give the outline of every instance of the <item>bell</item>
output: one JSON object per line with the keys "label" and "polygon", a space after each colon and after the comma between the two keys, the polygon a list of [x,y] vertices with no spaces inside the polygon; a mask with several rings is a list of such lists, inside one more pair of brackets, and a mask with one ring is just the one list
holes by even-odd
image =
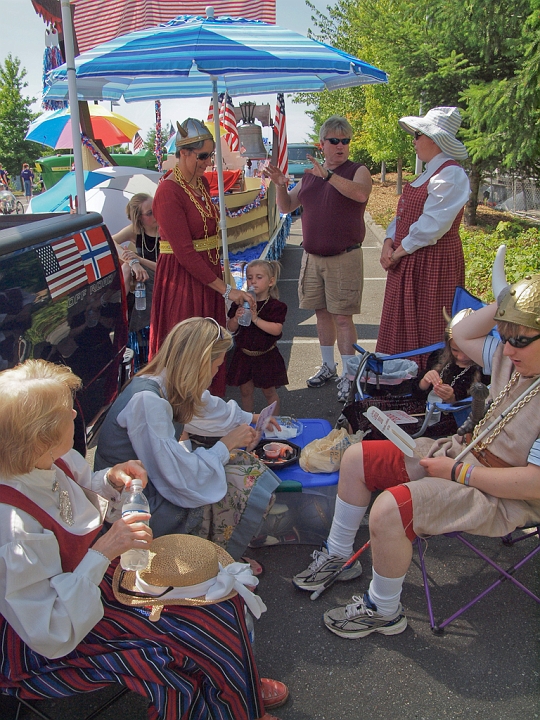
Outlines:
{"label": "bell", "polygon": [[257,124],[242,124],[237,127],[240,143],[246,149],[242,154],[253,160],[266,159],[268,154],[264,145],[262,135],[262,127]]}

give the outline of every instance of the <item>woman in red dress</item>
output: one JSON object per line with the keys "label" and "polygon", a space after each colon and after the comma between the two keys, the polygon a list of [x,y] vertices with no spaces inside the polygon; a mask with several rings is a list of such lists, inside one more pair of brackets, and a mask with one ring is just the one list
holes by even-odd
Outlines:
{"label": "woman in red dress", "polygon": [[[160,228],[160,253],[157,264],[152,306],[150,340],[150,358],[154,355],[169,332],[178,322],[195,316],[212,317],[221,325],[225,325],[225,302],[229,300],[241,304],[246,300],[253,304],[252,296],[230,286],[223,280],[219,252],[219,210],[210,197],[208,180],[203,175],[212,162],[215,145],[212,135],[204,123],[188,117],[181,125],[177,123],[176,152],[177,164],[163,179],[157,189],[153,204],[154,215]],[[225,391],[225,369],[215,377],[211,390],[212,394],[223,396]]]}

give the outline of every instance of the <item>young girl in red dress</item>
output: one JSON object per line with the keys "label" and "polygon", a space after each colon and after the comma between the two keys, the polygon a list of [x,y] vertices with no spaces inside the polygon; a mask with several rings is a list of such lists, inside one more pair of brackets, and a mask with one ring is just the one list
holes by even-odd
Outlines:
{"label": "young girl in red dress", "polygon": [[246,411],[253,411],[254,403],[254,387],[261,388],[268,404],[276,402],[275,415],[279,414],[279,399],[276,388],[289,383],[284,360],[277,347],[277,342],[282,335],[282,329],[287,311],[287,305],[278,300],[279,292],[277,286],[281,267],[277,261],[255,260],[247,265],[246,272],[247,286],[254,289],[257,302],[257,311],[252,313],[252,323],[248,326],[241,326],[238,321],[244,311],[243,307],[233,303],[228,314],[227,328],[235,335],[235,351],[227,375],[227,384],[240,387],[242,408]]}

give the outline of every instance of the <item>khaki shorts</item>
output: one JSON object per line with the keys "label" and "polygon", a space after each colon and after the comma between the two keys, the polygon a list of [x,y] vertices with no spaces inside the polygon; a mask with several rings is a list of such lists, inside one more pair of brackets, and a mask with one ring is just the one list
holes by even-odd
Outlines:
{"label": "khaki shorts", "polygon": [[360,312],[363,287],[363,255],[361,247],[356,249],[333,256],[321,256],[309,254],[304,251],[302,261],[298,286],[299,304],[300,308],[313,310],[327,309],[329,313],[336,315],[353,315]]}

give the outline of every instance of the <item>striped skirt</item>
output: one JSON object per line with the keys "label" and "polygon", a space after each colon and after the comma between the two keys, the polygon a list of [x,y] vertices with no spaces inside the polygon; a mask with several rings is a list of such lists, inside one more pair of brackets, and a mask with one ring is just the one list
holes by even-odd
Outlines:
{"label": "striped skirt", "polygon": [[110,567],[101,585],[104,617],[68,656],[52,660],[39,655],[24,644],[8,624],[0,617],[0,686],[14,693],[18,689],[24,699],[53,699],[96,690],[112,683],[120,684],[149,699],[148,720],[253,720],[264,715],[259,679],[245,625],[243,601],[238,596],[229,601],[201,607],[172,606],[164,610],[158,622],[149,622],[147,609],[126,607],[117,603],[112,592],[111,581],[114,567]]}

